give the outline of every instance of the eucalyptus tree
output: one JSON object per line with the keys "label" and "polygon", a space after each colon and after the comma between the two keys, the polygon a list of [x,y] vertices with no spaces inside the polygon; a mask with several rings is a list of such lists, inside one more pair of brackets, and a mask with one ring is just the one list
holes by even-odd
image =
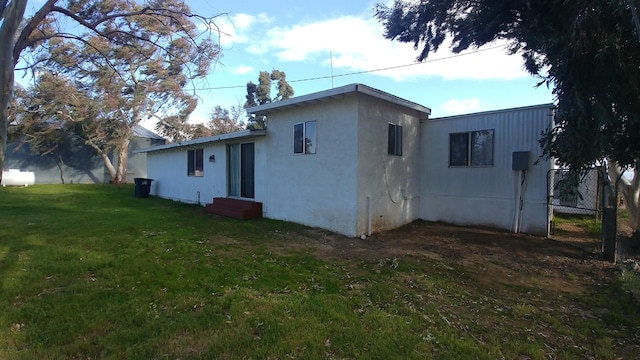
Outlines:
{"label": "eucalyptus tree", "polygon": [[640,164],[640,32],[635,0],[542,0],[538,1],[520,0],[507,1],[497,0],[449,0],[397,1],[390,6],[380,4],[376,5],[376,17],[383,23],[386,38],[411,43],[418,52],[417,60],[421,61],[450,39],[452,51],[457,52],[487,44],[499,39],[508,40],[511,54],[521,53],[525,69],[541,79],[540,85],[551,86],[555,97],[556,112],[554,128],[543,134],[541,141],[544,156],[554,158],[560,166],[569,168],[576,174],[590,167],[607,162],[611,179],[617,179],[623,169],[634,169],[634,179],[622,178],[622,192],[631,218],[635,237],[640,238],[640,218],[638,208],[640,193],[640,176],[637,169]]}
{"label": "eucalyptus tree", "polygon": [[[3,165],[7,139],[8,111],[14,88],[14,70],[22,59],[29,65],[43,65],[67,76],[79,90],[86,92],[91,99],[100,99],[114,107],[101,113],[96,120],[114,121],[121,126],[116,133],[122,136],[118,152],[127,147],[131,128],[144,116],[170,116],[171,111],[186,115],[194,106],[194,101],[183,89],[195,79],[206,75],[210,62],[215,61],[219,55],[218,49],[207,36],[203,36],[196,23],[200,23],[204,33],[216,28],[212,18],[194,14],[182,0],[148,0],[141,3],[129,0],[46,0],[32,16],[25,19],[26,0],[4,0],[0,6],[0,120],[0,169]],[[126,155],[112,175],[115,182],[123,182],[123,172],[126,167]]]}
{"label": "eucalyptus tree", "polygon": [[[294,91],[292,86],[286,81],[286,73],[275,68],[271,73],[264,71],[260,71],[258,80],[258,84],[249,81],[246,86],[247,91],[245,108],[262,105],[276,101],[285,100],[294,96]],[[258,117],[253,116],[249,118],[249,127],[254,128],[262,129],[266,128],[266,117],[262,116]],[[272,97],[271,92],[274,80],[277,80],[275,87],[277,91],[276,95]]]}
{"label": "eucalyptus tree", "polygon": [[217,105],[211,112],[209,121],[207,123],[207,128],[210,129],[211,135],[216,135],[230,133],[242,130],[245,126],[244,122],[242,119],[244,111],[241,105],[236,106],[232,106],[230,110]]}

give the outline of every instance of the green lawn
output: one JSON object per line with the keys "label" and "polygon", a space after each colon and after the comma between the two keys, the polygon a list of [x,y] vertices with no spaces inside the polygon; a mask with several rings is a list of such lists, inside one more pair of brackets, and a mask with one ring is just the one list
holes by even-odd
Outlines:
{"label": "green lawn", "polygon": [[[465,269],[454,261],[440,261],[406,254],[393,259],[359,260],[315,256],[313,245],[292,238],[307,229],[299,225],[271,220],[241,221],[221,218],[205,213],[203,208],[154,198],[135,199],[132,186],[94,185],[54,185],[23,188],[0,188],[0,359],[195,359],[206,358],[253,359],[320,359],[364,358],[384,359],[429,358],[452,359],[546,359],[550,353],[561,359],[609,358],[632,353],[640,331],[640,314],[614,273],[607,284],[584,294],[549,293],[530,287],[503,287],[498,290],[476,285]],[[573,302],[588,310],[581,318],[568,310]],[[536,306],[550,295],[561,309]]]}

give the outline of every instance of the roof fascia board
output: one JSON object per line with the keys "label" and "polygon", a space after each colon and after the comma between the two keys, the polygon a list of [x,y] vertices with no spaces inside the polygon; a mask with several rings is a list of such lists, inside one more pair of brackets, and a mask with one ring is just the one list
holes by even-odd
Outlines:
{"label": "roof fascia board", "polygon": [[362,84],[351,84],[340,87],[301,96],[295,97],[285,100],[270,103],[246,109],[249,114],[265,115],[271,112],[283,109],[291,106],[302,105],[306,103],[314,102],[341,95],[346,95],[352,93],[361,93],[367,95],[411,109],[427,115],[428,117],[431,113],[431,109],[421,105]]}
{"label": "roof fascia board", "polygon": [[192,146],[201,145],[218,142],[233,140],[266,135],[266,130],[254,130],[248,129],[246,130],[207,137],[190,140],[177,143],[171,143],[133,151],[133,153],[139,153],[152,152]]}
{"label": "roof fascia board", "polygon": [[483,116],[502,113],[508,112],[532,110],[541,108],[554,109],[554,104],[550,103],[546,103],[548,104],[543,104],[511,108],[494,110],[472,113],[463,114],[450,116],[430,118],[427,122],[438,121],[443,121],[469,117],[470,116]]}

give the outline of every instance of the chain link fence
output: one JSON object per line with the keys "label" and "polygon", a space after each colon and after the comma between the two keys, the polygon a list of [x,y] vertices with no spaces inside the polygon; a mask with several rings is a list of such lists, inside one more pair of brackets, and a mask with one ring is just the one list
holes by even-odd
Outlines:
{"label": "chain link fence", "polygon": [[584,216],[593,216],[595,221],[601,220],[604,201],[604,191],[605,179],[604,172],[600,169],[591,169],[577,176],[571,174],[569,170],[555,169],[548,172],[548,186],[549,190],[548,203],[552,208],[553,214],[562,214]]}

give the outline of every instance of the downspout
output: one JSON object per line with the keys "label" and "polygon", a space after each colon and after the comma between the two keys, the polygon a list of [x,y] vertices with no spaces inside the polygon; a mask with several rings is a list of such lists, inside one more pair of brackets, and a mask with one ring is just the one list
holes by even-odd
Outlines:
{"label": "downspout", "polygon": [[522,169],[521,173],[522,181],[521,179],[520,189],[519,208],[517,226],[517,231],[515,232],[520,232],[522,227],[522,222],[524,209],[524,205],[526,196],[527,184],[527,178],[526,180],[527,171]]}
{"label": "downspout", "polygon": [[372,232],[372,204],[371,197],[368,193],[366,196],[367,202],[367,236],[371,236]]}
{"label": "downspout", "polygon": [[518,173],[518,181],[515,200],[516,200],[515,206],[514,219],[512,227],[512,231],[515,233],[519,233],[522,225],[522,216],[524,205],[524,201],[526,194],[526,170],[520,170]]}
{"label": "downspout", "polygon": [[512,232],[517,233],[519,232],[519,225],[520,213],[522,208],[521,206],[522,186],[520,185],[522,180],[522,171],[519,171],[516,186],[517,186],[516,190],[515,199],[515,208],[512,227]]}

